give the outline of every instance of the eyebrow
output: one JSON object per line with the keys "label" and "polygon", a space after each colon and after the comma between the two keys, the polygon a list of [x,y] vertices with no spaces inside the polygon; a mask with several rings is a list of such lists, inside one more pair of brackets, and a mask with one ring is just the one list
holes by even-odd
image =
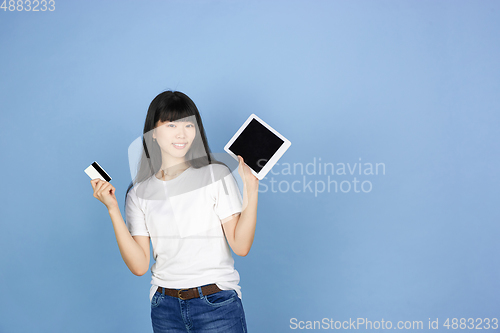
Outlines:
{"label": "eyebrow", "polygon": [[189,123],[194,125],[195,123],[194,121],[188,120],[178,120],[170,121],[172,120],[168,120],[164,123]]}

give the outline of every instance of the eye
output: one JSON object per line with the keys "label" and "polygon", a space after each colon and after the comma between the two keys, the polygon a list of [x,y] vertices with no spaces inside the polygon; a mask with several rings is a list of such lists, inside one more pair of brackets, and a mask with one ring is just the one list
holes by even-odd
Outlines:
{"label": "eye", "polygon": [[194,127],[194,124],[188,124],[187,127]]}
{"label": "eye", "polygon": [[171,123],[167,124],[167,127],[175,127],[175,124]]}

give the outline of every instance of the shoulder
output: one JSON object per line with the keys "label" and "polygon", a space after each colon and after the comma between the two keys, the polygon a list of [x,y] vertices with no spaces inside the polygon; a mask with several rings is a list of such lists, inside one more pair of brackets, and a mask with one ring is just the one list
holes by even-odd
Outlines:
{"label": "shoulder", "polygon": [[226,165],[222,164],[215,163],[210,165],[213,171],[214,175],[215,178],[218,179],[225,177],[231,173],[231,170]]}
{"label": "shoulder", "polygon": [[136,183],[133,184],[133,185],[127,193],[127,200],[135,200],[141,198],[143,198],[143,194],[145,193],[147,189],[152,187],[151,183],[153,182],[152,177],[156,177],[153,174],[152,176],[140,182]]}

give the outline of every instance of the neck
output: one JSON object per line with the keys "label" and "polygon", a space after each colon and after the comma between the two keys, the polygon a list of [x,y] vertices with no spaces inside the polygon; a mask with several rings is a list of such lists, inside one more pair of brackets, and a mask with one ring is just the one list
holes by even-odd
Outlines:
{"label": "neck", "polygon": [[162,169],[166,175],[174,175],[183,171],[187,169],[190,166],[183,160],[181,161],[170,161],[169,163],[165,161],[164,160],[161,167],[161,171]]}

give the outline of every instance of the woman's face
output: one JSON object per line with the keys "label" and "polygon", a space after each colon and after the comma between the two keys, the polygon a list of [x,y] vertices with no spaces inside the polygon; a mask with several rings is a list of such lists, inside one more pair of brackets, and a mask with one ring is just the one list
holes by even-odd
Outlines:
{"label": "woman's face", "polygon": [[196,128],[193,120],[190,117],[171,122],[170,121],[162,122],[158,122],[153,134],[153,138],[155,138],[162,151],[162,154],[167,154],[174,158],[183,158],[189,150],[196,135]]}

